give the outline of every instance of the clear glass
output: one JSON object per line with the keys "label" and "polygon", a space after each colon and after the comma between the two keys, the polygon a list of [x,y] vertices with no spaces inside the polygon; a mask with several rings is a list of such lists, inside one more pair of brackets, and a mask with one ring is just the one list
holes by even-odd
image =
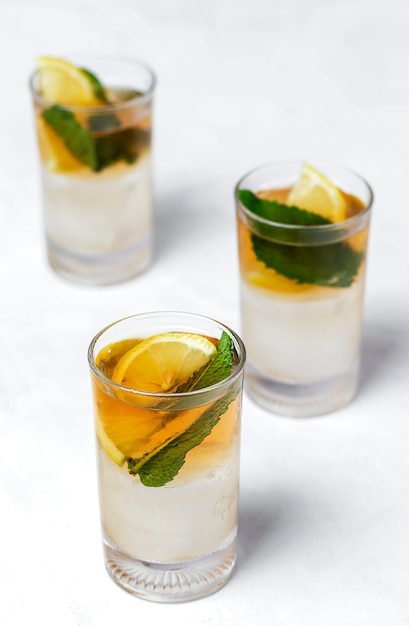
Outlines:
{"label": "clear glass", "polygon": [[[299,178],[303,162],[294,160],[270,164],[254,170],[240,180],[235,191],[238,232],[241,296],[241,333],[247,352],[245,387],[248,394],[257,404],[274,413],[296,417],[318,416],[339,409],[351,401],[357,391],[360,362],[362,313],[368,232],[373,195],[369,185],[358,175],[341,167],[326,163],[311,163],[341,189],[351,206],[358,201],[360,210],[341,222],[319,226],[297,226],[274,223],[259,217],[242,205],[238,196],[239,189],[248,189],[254,193],[267,190],[289,190]],[[334,267],[334,274],[314,284],[288,277],[284,272],[295,263],[307,269],[312,266],[318,271]],[[357,261],[358,268],[351,282],[342,277],[348,273],[347,265],[352,258]],[[269,268],[260,251],[269,258],[274,257]],[[283,264],[281,271],[277,259]]]}
{"label": "clear glass", "polygon": [[[119,586],[139,597],[158,602],[178,602],[203,597],[219,589],[230,578],[235,564],[239,478],[240,421],[245,350],[241,339],[231,330],[215,320],[187,313],[171,312],[152,312],[120,320],[101,331],[90,344],[88,355],[91,375],[96,423],[99,494],[105,564],[110,575]],[[145,393],[116,384],[96,366],[96,359],[101,350],[112,343],[132,339],[143,339],[154,335],[173,331],[195,333],[218,340],[225,331],[232,341],[233,368],[231,374],[218,384],[191,392],[168,394]],[[110,454],[100,424],[119,423],[124,420],[132,421],[139,455],[150,454],[149,449],[161,449],[163,437],[175,444],[178,434],[199,420],[209,428],[208,434],[187,453],[183,464],[173,479],[162,486],[147,486],[140,476],[131,474],[127,460],[116,458],[115,451]]]}
{"label": "clear glass", "polygon": [[92,285],[115,284],[132,278],[150,267],[152,251],[152,203],[151,146],[152,111],[155,77],[151,69],[143,63],[131,60],[72,56],[68,60],[78,67],[84,67],[96,75],[111,95],[110,101],[116,103],[93,107],[79,107],[58,105],[83,128],[95,146],[96,158],[81,163],[50,124],[49,113],[55,105],[42,97],[38,70],[33,74],[30,81],[39,151],[44,224],[49,264],[59,274],[72,281]]}

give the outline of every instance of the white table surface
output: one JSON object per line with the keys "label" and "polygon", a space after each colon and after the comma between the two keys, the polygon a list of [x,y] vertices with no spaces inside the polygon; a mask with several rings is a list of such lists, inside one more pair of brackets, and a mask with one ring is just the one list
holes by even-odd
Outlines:
{"label": "white table surface", "polygon": [[[409,622],[409,191],[409,6],[406,0],[205,0],[73,0],[62,3],[45,0],[0,0],[1,97],[0,102],[0,615],[0,625],[109,626],[120,624],[327,626],[407,626]],[[376,198],[372,223],[365,307],[362,381],[358,398],[344,410],[322,418],[299,421],[277,417],[244,400],[238,569],[227,586],[208,598],[181,605],[160,605],[139,600],[118,588],[105,573],[100,543],[90,389],[86,353],[89,341],[102,326],[123,316],[150,310],[186,310],[216,317],[239,331],[237,250],[232,190],[240,175],[263,162],[290,157],[332,160],[357,170],[372,183]],[[144,58],[154,66],[159,77],[155,111],[155,261],[149,272],[132,282],[108,288],[84,288],[66,282],[50,272],[45,259],[35,143],[27,79],[38,54],[63,55],[73,49]]]}

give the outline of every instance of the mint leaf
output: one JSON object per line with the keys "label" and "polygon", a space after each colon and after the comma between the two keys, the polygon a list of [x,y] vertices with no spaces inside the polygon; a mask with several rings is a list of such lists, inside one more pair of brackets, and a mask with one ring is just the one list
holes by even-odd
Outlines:
{"label": "mint leaf", "polygon": [[90,131],[94,133],[103,132],[109,131],[115,128],[119,128],[121,125],[119,118],[113,113],[101,113],[99,112],[90,116],[87,121],[87,126]]}
{"label": "mint leaf", "polygon": [[202,374],[194,383],[192,390],[195,390],[214,385],[226,379],[231,374],[233,363],[231,348],[231,340],[229,336],[226,332],[223,332],[218,344],[217,352]]}
{"label": "mint leaf", "polygon": [[123,160],[130,164],[136,161],[138,157],[137,147],[138,135],[138,130],[132,128],[105,135],[95,137],[97,155],[99,166],[101,170],[116,162]]}
{"label": "mint leaf", "polygon": [[[107,167],[121,160],[129,164],[134,163],[138,158],[140,149],[147,145],[150,139],[150,133],[134,128],[130,128],[99,136],[94,136],[79,124],[72,113],[59,105],[55,105],[43,111],[42,115],[47,123],[61,139],[66,147],[75,158],[95,172],[101,171]],[[119,124],[115,116],[91,116],[88,121],[91,131],[101,131],[106,123],[111,122],[114,126]]]}
{"label": "mint leaf", "polygon": [[[128,471],[132,474],[139,474],[142,483],[147,486],[156,487],[162,486],[173,479],[184,464],[186,455],[190,450],[199,445],[210,433],[237,395],[239,390],[239,385],[235,385],[233,389],[225,396],[216,401],[200,415],[198,419],[184,432],[177,435],[163,446],[145,457],[128,459]],[[218,351],[209,364],[197,372],[183,385],[184,391],[194,391],[220,382],[230,375],[233,365],[230,337],[224,331],[218,345]],[[177,418],[177,414],[173,413],[172,420]],[[180,393],[180,387],[176,391]]]}
{"label": "mint leaf", "polygon": [[[147,461],[137,471],[143,484],[150,487],[160,487],[171,481],[177,474],[185,462],[185,458],[188,452],[195,447],[201,444],[220,420],[221,416],[226,412],[228,407],[238,394],[240,386],[236,385],[228,395],[218,400],[211,406],[183,433],[176,438]],[[128,459],[128,471],[132,474],[136,463],[134,459]]]}
{"label": "mint leaf", "polygon": [[328,224],[332,222],[321,215],[293,206],[280,203],[274,200],[269,200],[257,197],[252,191],[242,189],[238,191],[239,198],[243,205],[253,213],[263,218],[273,222],[290,225],[307,226],[314,226]]}
{"label": "mint leaf", "polygon": [[251,238],[254,250],[258,259],[264,263],[268,268],[272,268],[281,274],[302,284],[312,284],[321,286],[345,288],[351,285],[364,257],[364,253],[356,251],[347,243],[339,242],[332,244],[313,246],[292,246],[287,244],[275,243],[253,234]]}
{"label": "mint leaf", "polygon": [[[280,274],[301,284],[311,284],[322,286],[344,288],[349,287],[352,283],[364,258],[364,253],[354,250],[346,241],[339,241],[332,243],[321,243],[319,236],[315,238],[314,245],[302,245],[305,235],[294,230],[281,229],[277,226],[266,224],[260,224],[257,234],[251,232],[251,240],[253,248],[258,260],[264,263],[267,268],[272,268]],[[239,197],[244,206],[258,216],[277,223],[288,224],[296,226],[318,226],[332,223],[326,218],[308,211],[276,202],[258,198],[249,190],[239,190]],[[321,238],[325,238],[326,234],[322,233]]]}
{"label": "mint leaf", "polygon": [[91,85],[95,95],[102,103],[108,103],[108,100],[104,86],[102,84],[95,74],[85,68],[79,68],[81,73],[87,77],[88,81]]}
{"label": "mint leaf", "polygon": [[217,348],[217,352],[210,362],[196,372],[184,383],[177,388],[176,392],[178,393],[201,389],[218,383],[228,377],[231,372],[233,363],[231,351],[231,340],[227,333],[223,332]]}
{"label": "mint leaf", "polygon": [[61,139],[69,151],[78,161],[87,166],[94,171],[98,171],[98,161],[95,141],[91,134],[80,125],[71,112],[58,105],[54,105],[46,109],[42,112],[42,116],[47,123]]}

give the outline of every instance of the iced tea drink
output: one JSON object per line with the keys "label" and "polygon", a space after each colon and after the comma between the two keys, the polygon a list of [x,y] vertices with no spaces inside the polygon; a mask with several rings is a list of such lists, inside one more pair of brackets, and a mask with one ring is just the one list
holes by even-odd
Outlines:
{"label": "iced tea drink", "polygon": [[50,57],[41,57],[31,83],[40,160],[43,211],[49,263],[59,274],[78,282],[89,284],[111,284],[134,277],[148,267],[151,258],[152,222],[151,139],[152,115],[152,102],[155,80],[153,73],[146,65],[137,62],[94,57],[76,62]]}
{"label": "iced tea drink", "polygon": [[238,499],[241,393],[245,350],[238,336],[222,324],[199,316],[177,313],[152,313],[121,320],[101,332],[92,342],[89,351],[96,425],[100,509],[106,567],[112,578],[122,587],[136,595],[150,600],[175,602],[201,597],[217,590],[229,579],[235,565]]}
{"label": "iced tea drink", "polygon": [[294,416],[309,416],[327,413],[343,406],[351,400],[357,389],[360,358],[362,314],[367,243],[372,193],[366,182],[358,176],[342,168],[326,164],[310,165],[292,161],[269,165],[254,171],[244,177],[236,187],[236,198],[241,289],[242,336],[247,348],[246,389],[254,401],[273,412]]}

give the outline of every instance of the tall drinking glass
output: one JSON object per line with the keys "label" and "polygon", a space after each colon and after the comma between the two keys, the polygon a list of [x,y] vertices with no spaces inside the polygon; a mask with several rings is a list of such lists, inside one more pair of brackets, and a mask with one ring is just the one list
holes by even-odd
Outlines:
{"label": "tall drinking glass", "polygon": [[202,597],[215,591],[225,584],[231,575],[235,565],[238,497],[241,396],[245,351],[242,341],[233,331],[217,321],[193,314],[172,312],[156,312],[133,316],[114,323],[100,332],[91,342],[88,355],[92,382],[96,429],[100,509],[105,563],[109,574],[119,586],[139,597],[160,602],[177,602]]}
{"label": "tall drinking glass", "polygon": [[[358,175],[342,167],[326,163],[305,166],[301,161],[287,161],[266,165],[248,173],[239,182],[235,190],[241,287],[241,310],[242,336],[247,350],[246,389],[250,397],[261,406],[278,414],[303,417],[325,414],[344,406],[355,396],[358,383],[360,363],[362,315],[368,232],[372,201],[372,192],[368,184]],[[298,197],[309,208],[293,207],[293,199]]]}
{"label": "tall drinking glass", "polygon": [[[155,83],[155,77],[151,69],[143,63],[131,60],[91,56],[64,60],[44,58],[30,80],[39,150],[43,212],[48,258],[51,267],[59,274],[76,282],[93,285],[113,284],[132,278],[145,270],[150,265],[152,242],[152,204],[151,149],[152,105]],[[90,105],[74,104],[91,101]]]}

